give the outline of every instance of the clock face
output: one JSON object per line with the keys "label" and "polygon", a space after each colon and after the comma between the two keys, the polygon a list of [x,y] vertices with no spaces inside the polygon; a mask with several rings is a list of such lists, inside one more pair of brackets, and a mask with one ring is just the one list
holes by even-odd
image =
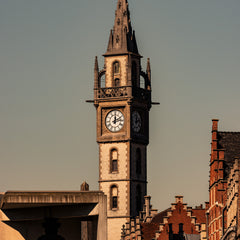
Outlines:
{"label": "clock face", "polygon": [[105,121],[106,127],[112,132],[117,132],[122,129],[122,128],[124,125],[124,116],[122,112],[118,110],[112,110],[114,111],[110,111],[107,115]]}
{"label": "clock face", "polygon": [[141,118],[140,114],[136,111],[133,111],[132,116],[132,128],[134,132],[139,132],[141,128]]}

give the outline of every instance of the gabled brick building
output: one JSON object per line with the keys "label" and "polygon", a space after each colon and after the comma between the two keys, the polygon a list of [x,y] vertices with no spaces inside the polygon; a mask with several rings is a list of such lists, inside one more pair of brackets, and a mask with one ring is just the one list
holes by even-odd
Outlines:
{"label": "gabled brick building", "polygon": [[205,215],[206,209],[202,205],[196,208],[188,207],[186,203],[183,203],[183,196],[176,196],[176,202],[171,204],[171,207],[159,213],[151,207],[150,201],[150,197],[146,197],[145,200],[144,211],[140,213],[140,216],[126,224],[126,228],[123,228],[122,235],[122,240],[130,240],[134,239],[141,240],[183,240],[183,239],[190,240],[202,240],[206,239],[206,219]]}
{"label": "gabled brick building", "polygon": [[122,229],[122,240],[130,240],[134,239],[141,240],[187,240],[192,239],[196,240],[203,239],[213,240],[238,239],[240,235],[240,200],[239,196],[240,190],[239,184],[240,176],[240,132],[228,132],[218,131],[218,119],[212,119],[212,137],[211,148],[210,169],[209,192],[209,203],[207,202],[205,208],[201,206],[195,208],[187,207],[187,204],[183,203],[183,196],[177,196],[175,203],[171,204],[171,207],[159,213],[151,208],[150,197],[145,197],[144,211],[140,213],[140,216],[127,223],[125,228]]}
{"label": "gabled brick building", "polygon": [[[229,234],[236,235],[238,215],[239,199],[239,184],[238,180],[239,176],[238,164],[238,160],[236,161],[240,156],[240,132],[228,132],[218,131],[218,119],[212,119],[212,139],[211,148],[210,171],[209,194],[209,208],[207,213],[208,231],[208,240],[218,240],[222,238],[228,238]],[[234,228],[235,228],[235,232],[229,230]]]}

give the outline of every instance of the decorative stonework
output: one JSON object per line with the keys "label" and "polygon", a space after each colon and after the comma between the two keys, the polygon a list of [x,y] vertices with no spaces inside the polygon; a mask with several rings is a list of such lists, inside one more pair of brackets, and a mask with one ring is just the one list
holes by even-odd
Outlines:
{"label": "decorative stonework", "polygon": [[[98,61],[96,56],[94,71],[94,105],[97,111],[97,141],[99,145],[99,188],[107,195],[108,237],[110,239],[120,239],[120,222],[122,226],[131,216],[136,216],[140,210],[146,193],[147,176],[146,175],[146,158],[147,146],[149,142],[149,111],[151,107],[151,76],[150,61],[148,60],[146,73],[142,71],[141,62],[141,56],[138,52],[135,34],[132,30],[127,0],[118,0],[115,16],[114,28],[110,33],[107,51],[104,55],[104,68],[99,72]],[[133,123],[137,125],[137,120],[133,120],[133,114],[134,110],[141,117],[141,123],[137,131],[133,129]],[[121,122],[121,127],[117,127],[119,119],[116,115],[107,115],[114,110],[123,116],[125,120]],[[116,149],[117,153],[117,158],[112,162],[111,149]],[[136,151],[138,147],[141,157],[136,159]],[[106,127],[106,116],[109,116],[108,127]],[[140,76],[142,77],[144,84],[140,81]],[[136,224],[132,223],[132,230]],[[113,189],[118,192],[113,194]],[[136,170],[141,167],[140,171]],[[101,81],[105,78],[105,82]],[[112,171],[113,167],[116,170]]]}

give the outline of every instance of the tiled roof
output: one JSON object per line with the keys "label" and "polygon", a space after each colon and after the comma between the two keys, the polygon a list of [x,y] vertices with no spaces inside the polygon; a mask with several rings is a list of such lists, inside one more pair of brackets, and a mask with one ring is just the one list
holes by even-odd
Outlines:
{"label": "tiled roof", "polygon": [[240,157],[240,132],[218,132],[218,149],[224,149],[225,151],[225,161],[226,165],[225,170],[225,177],[227,177],[228,176],[230,167],[232,167],[234,160],[236,157]]}

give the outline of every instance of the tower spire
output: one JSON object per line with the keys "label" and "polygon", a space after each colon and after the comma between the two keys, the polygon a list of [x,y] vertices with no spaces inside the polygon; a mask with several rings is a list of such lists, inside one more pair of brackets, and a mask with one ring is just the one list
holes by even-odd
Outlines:
{"label": "tower spire", "polygon": [[120,53],[129,53],[129,52],[133,53],[138,54],[138,50],[136,41],[135,34],[132,29],[131,23],[130,14],[128,7],[128,1],[126,0],[118,0],[116,12],[115,10],[115,18],[113,30],[110,33],[109,41],[106,55],[116,54]]}

